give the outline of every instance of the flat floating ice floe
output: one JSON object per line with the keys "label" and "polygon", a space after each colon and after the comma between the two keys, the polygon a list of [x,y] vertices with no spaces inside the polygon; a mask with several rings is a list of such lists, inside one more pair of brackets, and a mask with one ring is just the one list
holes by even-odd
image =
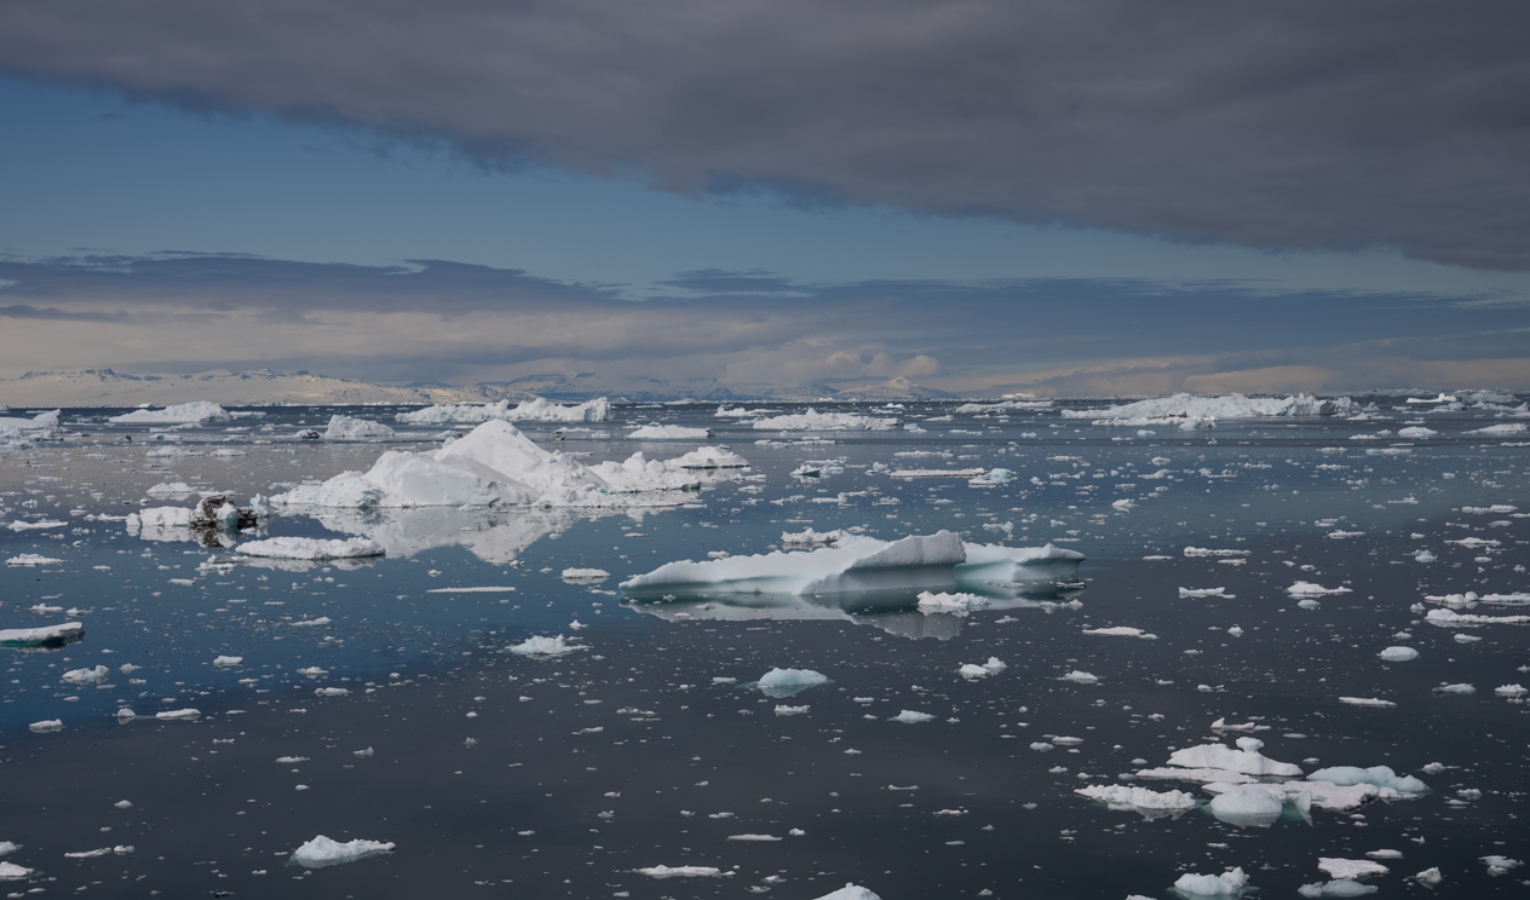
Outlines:
{"label": "flat floating ice floe", "polygon": [[725,449],[714,446],[702,446],[679,457],[667,461],[670,466],[686,469],[742,468],[750,466],[746,458]]}
{"label": "flat floating ice floe", "polygon": [[594,583],[606,580],[610,577],[610,573],[604,570],[596,568],[566,568],[561,572],[561,577],[564,581],[574,583]]}
{"label": "flat floating ice floe", "polygon": [[28,567],[38,567],[64,564],[64,560],[36,554],[27,553],[7,558],[7,566]]}
{"label": "flat floating ice floe", "polygon": [[1341,703],[1352,706],[1372,708],[1392,708],[1398,705],[1394,702],[1376,698],[1365,698],[1346,696],[1342,696],[1338,698]]}
{"label": "flat floating ice floe", "polygon": [[677,877],[717,877],[732,876],[734,872],[724,871],[716,867],[704,866],[672,866],[662,865],[635,869],[634,872],[658,879]]}
{"label": "flat floating ice floe", "polygon": [[34,874],[36,870],[8,862],[0,862],[0,880],[19,880],[29,878]]}
{"label": "flat floating ice floe", "polygon": [[640,427],[627,434],[629,439],[638,440],[705,440],[713,437],[710,429],[651,423]]}
{"label": "flat floating ice floe", "polygon": [[1058,582],[1076,579],[1081,553],[1049,546],[1042,548],[1011,548],[994,545],[963,544],[955,534],[942,530],[933,535],[911,536],[890,542],[853,534],[839,539],[838,545],[799,552],[778,552],[705,561],[676,561],[620,584],[623,593],[635,597],[744,593],[799,595],[831,594],[881,590],[948,591],[960,584],[1041,582]]}
{"label": "flat floating ice floe", "polygon": [[185,424],[212,421],[227,421],[233,418],[220,404],[207,401],[195,401],[187,403],[169,406],[159,410],[141,409],[109,418],[109,422],[119,424]]}
{"label": "flat floating ice floe", "polygon": [[1248,887],[1249,879],[1242,869],[1238,867],[1229,870],[1221,875],[1183,874],[1176,880],[1173,887],[1179,894],[1200,897],[1234,897],[1239,895]]}
{"label": "flat floating ice floe", "polygon": [[828,683],[828,677],[814,670],[790,668],[773,668],[763,676],[754,684],[760,691],[773,698],[782,698],[789,697],[813,687]]}
{"label": "flat floating ice floe", "polygon": [[1076,789],[1074,793],[1083,797],[1105,803],[1111,810],[1133,810],[1147,812],[1173,812],[1194,808],[1197,804],[1196,798],[1187,792],[1172,790],[1162,792],[1140,787],[1123,785],[1092,785]]}
{"label": "flat floating ice floe", "polygon": [[1348,593],[1353,591],[1347,587],[1328,588],[1312,582],[1299,581],[1287,588],[1286,592],[1290,597],[1305,599],[1314,599],[1320,597]]}
{"label": "flat floating ice floe", "polygon": [[1443,627],[1489,625],[1501,624],[1510,625],[1523,625],[1530,624],[1530,615],[1491,616],[1457,613],[1450,609],[1439,608],[1429,610],[1424,619],[1430,624]]}
{"label": "flat floating ice floe", "polygon": [[507,648],[509,653],[534,658],[551,658],[582,650],[587,650],[587,646],[571,643],[561,634],[553,637],[533,636],[520,643]]}
{"label": "flat floating ice floe", "polygon": [[348,863],[392,852],[396,848],[394,843],[357,839],[341,843],[322,835],[318,835],[295,850],[289,858],[289,863],[311,868],[324,867]]}
{"label": "flat floating ice floe", "polygon": [[493,420],[535,422],[602,422],[610,418],[611,404],[607,398],[601,397],[581,404],[566,406],[554,403],[544,398],[536,398],[511,406],[508,400],[485,404],[439,405],[426,407],[415,411],[398,414],[395,420],[406,424],[431,425],[465,423],[480,423]]}
{"label": "flat floating ice floe", "polygon": [[1379,890],[1376,886],[1363,884],[1351,879],[1335,879],[1327,882],[1321,882],[1302,885],[1298,887],[1298,894],[1305,898],[1333,898],[1356,897],[1374,893]]}
{"label": "flat floating ice floe", "polygon": [[780,415],[758,419],[751,424],[757,430],[796,431],[864,430],[890,430],[898,427],[898,419],[837,412],[821,413],[811,408],[804,413]]}
{"label": "flat floating ice floe", "polygon": [[389,440],[396,437],[396,432],[391,427],[379,422],[337,414],[332,416],[322,436],[326,440],[361,441]]}
{"label": "flat floating ice floe", "polygon": [[281,559],[312,560],[352,559],[382,556],[386,552],[382,546],[365,538],[353,538],[342,540],[335,540],[289,537],[279,537],[258,541],[242,543],[235,547],[235,552],[246,556]]}
{"label": "flat floating ice floe", "polygon": [[82,639],[84,635],[84,624],[79,622],[68,622],[63,624],[30,628],[0,630],[0,646],[19,647],[58,645]]}
{"label": "flat floating ice floe", "polygon": [[868,889],[848,882],[846,886],[815,899],[819,900],[883,900],[880,896]]}

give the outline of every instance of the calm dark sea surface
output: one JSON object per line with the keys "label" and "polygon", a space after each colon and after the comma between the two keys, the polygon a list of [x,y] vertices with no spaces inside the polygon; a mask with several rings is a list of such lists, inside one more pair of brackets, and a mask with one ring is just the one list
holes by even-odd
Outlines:
{"label": "calm dark sea surface", "polygon": [[[418,510],[387,514],[279,515],[264,525],[266,536],[375,537],[389,555],[352,563],[252,562],[179,534],[138,537],[119,518],[146,506],[193,506],[196,497],[149,496],[162,483],[231,492],[240,500],[369,466],[383,450],[437,447],[444,428],[400,426],[391,407],[249,409],[233,421],[166,431],[106,424],[107,411],[65,410],[63,440],[0,449],[0,561],[37,553],[58,563],[0,566],[0,630],[82,621],[85,639],[53,650],[0,649],[0,841],[22,845],[0,860],[37,870],[0,891],[118,897],[777,897],[810,900],[852,881],[893,898],[1170,898],[1178,876],[1242,867],[1261,897],[1296,897],[1298,886],[1326,881],[1317,861],[1395,849],[1377,896],[1428,895],[1411,875],[1438,866],[1441,897],[1530,896],[1530,865],[1491,875],[1481,856],[1530,860],[1530,703],[1499,687],[1530,684],[1530,626],[1427,621],[1430,610],[1496,617],[1530,616],[1529,531],[1528,434],[1470,432],[1529,421],[1510,402],[1448,410],[1381,397],[1366,417],[1222,420],[1214,430],[1096,425],[1049,409],[956,414],[956,404],[830,405],[834,411],[895,417],[922,430],[780,433],[715,415],[716,405],[617,407],[613,421],[570,427],[524,423],[528,436],[586,461],[675,457],[703,443],[727,445],[752,463],[668,508],[594,514],[556,510]],[[1004,596],[967,614],[919,612],[914,596],[872,612],[827,599],[783,605],[624,602],[616,584],[669,561],[766,552],[807,527],[892,539],[950,529],[969,542],[1061,546],[1085,553],[1082,589]],[[1270,758],[1303,766],[1389,766],[1429,785],[1422,795],[1243,828],[1212,816],[1198,782],[1134,779],[1182,748],[1253,735]],[[1156,818],[1083,799],[1076,788],[1116,784],[1194,793],[1199,807]],[[392,854],[316,870],[288,864],[291,851],[318,835],[395,842]],[[398,440],[350,444],[295,438],[338,412],[394,424]],[[774,667],[813,669],[831,680],[782,700],[748,686]],[[641,442],[624,436],[650,421],[713,429],[712,440]],[[968,477],[895,477],[896,470],[1000,469],[1017,477],[996,487],[969,486]],[[537,635],[562,635],[586,648],[548,660],[504,651]],[[635,870],[659,865],[716,867],[718,875],[656,879]],[[1345,589],[1303,606],[1287,589],[1300,582]],[[957,668],[996,657],[1007,669],[968,681]],[[564,581],[565,568],[601,568],[612,576],[596,583]],[[1506,604],[1427,599],[1463,593],[1508,595]],[[63,673],[103,665],[101,683],[69,684]],[[1377,653],[1394,645],[1417,649],[1417,660],[1387,663]],[[1086,634],[1086,630],[1126,626],[1153,638]],[[196,720],[156,721],[155,712],[189,708]],[[906,709],[934,716],[916,725],[890,720]],[[1258,731],[1214,731],[1218,718]],[[811,461],[819,477],[790,474]]]}

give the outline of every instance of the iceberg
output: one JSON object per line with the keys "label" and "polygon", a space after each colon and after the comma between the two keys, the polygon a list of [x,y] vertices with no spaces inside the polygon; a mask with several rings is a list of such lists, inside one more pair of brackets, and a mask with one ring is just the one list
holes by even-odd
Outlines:
{"label": "iceberg", "polygon": [[825,675],[813,670],[789,668],[773,668],[755,684],[766,696],[779,699],[792,696],[810,688],[827,683],[829,679]]}
{"label": "iceberg", "polygon": [[13,863],[0,861],[0,880],[19,880],[31,877],[36,870],[18,865]]}
{"label": "iceberg", "polygon": [[117,424],[179,424],[200,423],[210,421],[227,421],[233,418],[220,404],[207,401],[196,401],[188,403],[169,406],[159,410],[141,409],[109,418],[109,422]]}
{"label": "iceberg", "polygon": [[1369,877],[1389,874],[1390,870],[1387,866],[1370,860],[1353,860],[1338,858],[1319,857],[1318,867],[1332,879],[1361,880]]}
{"label": "iceberg", "polygon": [[390,852],[395,848],[395,843],[356,839],[342,844],[321,834],[294,850],[288,863],[313,868],[324,867],[348,863]]}
{"label": "iceberg", "polygon": [[1297,888],[1300,896],[1307,898],[1351,897],[1361,896],[1378,892],[1378,887],[1370,885],[1365,885],[1350,879],[1335,879],[1325,883],[1321,882],[1301,885]]}
{"label": "iceberg", "polygon": [[705,440],[712,437],[711,429],[689,427],[673,425],[649,424],[640,427],[629,433],[628,438],[636,440]]}
{"label": "iceberg", "polygon": [[1254,738],[1244,737],[1237,740],[1238,750],[1221,744],[1210,744],[1181,749],[1171,754],[1167,765],[1183,768],[1220,770],[1258,777],[1299,777],[1303,774],[1299,766],[1270,759],[1259,752],[1264,743]]}
{"label": "iceberg", "polygon": [[345,440],[356,441],[387,440],[396,437],[394,429],[382,423],[349,416],[336,414],[332,416],[322,436],[325,440]]}
{"label": "iceberg", "polygon": [[1420,654],[1416,649],[1400,646],[1392,646],[1384,649],[1377,654],[1382,660],[1390,662],[1404,662],[1416,660]]}
{"label": "iceberg", "polygon": [[844,887],[822,896],[815,900],[883,900],[880,896],[868,889],[848,882]]}
{"label": "iceberg", "polygon": [[702,446],[679,457],[667,461],[668,466],[685,469],[747,468],[750,464],[744,457],[723,448],[712,446]]}
{"label": "iceberg", "polygon": [[1177,879],[1173,887],[1178,892],[1183,895],[1199,897],[1230,897],[1240,895],[1248,885],[1249,879],[1241,868],[1234,868],[1220,875],[1184,874]]}
{"label": "iceberg", "polygon": [[1367,784],[1401,793],[1420,793],[1428,790],[1427,784],[1412,776],[1399,776],[1389,766],[1378,766],[1367,768],[1343,766],[1325,768],[1312,772],[1307,779],[1314,781],[1324,781],[1341,786]]}
{"label": "iceberg", "polygon": [[382,556],[385,552],[381,546],[363,538],[352,538],[344,540],[332,540],[290,537],[280,537],[240,544],[234,552],[248,556],[281,559],[314,560],[350,559]]}
{"label": "iceberg", "polygon": [[890,542],[857,535],[841,540],[838,547],[827,547],[801,552],[778,552],[748,556],[737,556],[703,562],[687,561],[672,562],[620,584],[627,596],[648,597],[670,594],[739,593],[774,593],[794,595],[827,594],[884,589],[948,589],[955,586],[955,567],[966,560],[965,547],[955,534],[943,530],[933,535],[908,537]]}
{"label": "iceberg", "polygon": [[1352,589],[1345,587],[1327,588],[1315,583],[1299,581],[1286,589],[1286,593],[1293,598],[1311,599],[1325,596],[1350,593]]}
{"label": "iceberg", "polygon": [[1530,615],[1490,616],[1457,613],[1449,609],[1438,608],[1429,610],[1424,619],[1430,624],[1442,627],[1487,625],[1492,624],[1506,624],[1521,625],[1530,624]]}
{"label": "iceberg", "polygon": [[62,680],[70,684],[81,685],[99,683],[105,680],[109,675],[109,670],[104,664],[89,668],[83,668],[67,671],[61,676]]}
{"label": "iceberg", "polygon": [[1195,797],[1186,792],[1175,790],[1161,792],[1139,787],[1122,785],[1092,785],[1074,790],[1077,795],[1104,803],[1112,810],[1150,812],[1175,812],[1194,808],[1197,803]]}
{"label": "iceberg", "polygon": [[52,410],[38,415],[30,419],[15,417],[0,417],[0,444],[22,442],[30,440],[56,440],[62,431],[60,424],[61,410]]}
{"label": "iceberg", "polygon": [[434,425],[460,423],[480,423],[493,420],[513,422],[602,422],[610,418],[611,404],[607,398],[597,398],[581,404],[564,406],[539,397],[511,407],[508,400],[487,404],[437,405],[396,415],[396,422],[418,425]]}
{"label": "iceberg", "polygon": [[1359,411],[1359,405],[1347,397],[1322,399],[1304,393],[1282,398],[1251,398],[1238,394],[1204,397],[1180,393],[1167,397],[1149,399],[1102,409],[1086,410],[1061,410],[1062,418],[1093,418],[1095,424],[1135,426],[1183,421],[1277,417],[1306,417],[1346,415]]}
{"label": "iceberg", "polygon": [[1080,552],[1055,546],[1050,543],[1040,548],[1017,548],[991,544],[965,544],[966,559],[955,567],[957,582],[967,584],[983,583],[1006,584],[1019,584],[1035,582],[1072,583],[1077,581],[1079,565],[1086,557]]}
{"label": "iceberg", "polygon": [[892,430],[900,424],[897,419],[836,412],[820,413],[810,407],[806,412],[797,414],[786,414],[758,419],[751,424],[757,430],[792,431],[868,430]]}
{"label": "iceberg", "polygon": [[[419,453],[392,451],[383,454],[367,473],[345,472],[317,485],[305,485],[271,498],[272,504],[288,507],[346,508],[395,508],[449,506],[631,507],[645,505],[678,505],[681,501],[661,493],[696,489],[702,481],[695,475],[660,461],[648,461],[638,452],[622,463],[606,462],[592,468],[562,454],[542,449],[505,420],[490,420],[438,451]],[[651,492],[662,494],[655,500],[618,496]]]}
{"label": "iceberg", "polygon": [[0,629],[0,647],[56,647],[83,639],[85,627],[81,622],[69,622],[63,624],[33,628],[11,629]]}
{"label": "iceberg", "polygon": [[537,659],[546,659],[560,656],[577,651],[589,649],[585,646],[568,642],[563,635],[550,637],[534,636],[508,648],[508,652],[519,655]]}
{"label": "iceberg", "polygon": [[1284,807],[1282,799],[1256,785],[1240,785],[1216,794],[1209,805],[1212,814],[1219,820],[1243,827],[1269,827],[1278,819]]}

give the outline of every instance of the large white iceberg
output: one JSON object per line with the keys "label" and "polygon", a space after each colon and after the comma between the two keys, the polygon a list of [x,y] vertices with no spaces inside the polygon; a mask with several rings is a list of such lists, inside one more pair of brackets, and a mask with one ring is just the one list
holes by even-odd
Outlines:
{"label": "large white iceberg", "polygon": [[405,424],[432,425],[456,423],[479,423],[494,420],[517,422],[605,422],[610,416],[611,404],[607,398],[597,398],[581,404],[566,406],[539,397],[511,406],[507,399],[488,404],[439,405],[397,415],[396,420]]}
{"label": "large white iceberg", "polygon": [[38,415],[30,419],[17,417],[0,417],[0,442],[9,443],[31,440],[56,439],[61,431],[60,422],[61,410],[53,410]]}
{"label": "large white iceberg", "polygon": [[69,622],[63,624],[31,628],[9,629],[0,629],[0,646],[17,647],[28,647],[58,645],[84,638],[84,625],[79,622]]}
{"label": "large white iceberg", "polygon": [[944,530],[929,536],[910,536],[891,542],[858,535],[843,536],[836,545],[795,552],[778,552],[705,561],[676,561],[620,584],[627,596],[648,597],[669,594],[741,593],[807,595],[898,589],[914,591],[948,591],[962,583],[1066,582],[1075,580],[1082,553],[1050,547],[1037,549],[965,544],[953,533]]}
{"label": "large white iceberg", "polygon": [[677,504],[673,498],[646,499],[626,495],[689,490],[700,486],[698,476],[660,461],[648,461],[639,452],[622,462],[605,462],[591,468],[559,452],[543,450],[507,421],[493,420],[482,423],[465,436],[434,452],[415,453],[392,451],[383,454],[367,473],[345,472],[317,485],[304,485],[271,498],[272,504],[288,507],[349,508],[387,508],[453,506],[615,507]]}
{"label": "large white iceberg", "polygon": [[1095,424],[1136,426],[1140,425],[1271,417],[1303,417],[1345,415],[1358,411],[1360,406],[1348,397],[1324,399],[1302,394],[1280,398],[1252,398],[1237,394],[1207,397],[1181,393],[1168,397],[1154,398],[1102,409],[1084,410],[1061,410],[1064,418],[1091,418]]}
{"label": "large white iceberg", "polygon": [[107,421],[119,424],[180,424],[230,420],[232,416],[219,404],[208,401],[195,401],[183,404],[172,405],[162,409],[139,409],[132,412],[112,417]]}
{"label": "large white iceberg", "polygon": [[322,437],[327,440],[353,440],[358,441],[391,439],[397,435],[393,428],[379,422],[338,414],[332,416]]}
{"label": "large white iceberg", "polygon": [[752,423],[752,427],[757,430],[796,431],[860,430],[890,430],[898,426],[898,419],[837,412],[820,413],[810,408],[805,413],[781,415],[759,419]]}

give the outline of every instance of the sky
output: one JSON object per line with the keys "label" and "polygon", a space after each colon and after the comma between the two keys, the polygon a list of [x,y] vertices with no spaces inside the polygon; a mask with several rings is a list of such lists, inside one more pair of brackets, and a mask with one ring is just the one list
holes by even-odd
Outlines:
{"label": "sky", "polygon": [[1530,13],[1522,4],[1129,2],[680,0],[270,2],[245,6],[188,0],[18,0],[0,9],[0,374],[108,367],[131,373],[273,368],[397,383],[462,384],[585,372],[616,388],[629,379],[716,383],[741,393],[793,386],[846,387],[898,377],[967,396],[1019,391],[1073,395],[1530,387],[1530,66],[1521,46]]}

